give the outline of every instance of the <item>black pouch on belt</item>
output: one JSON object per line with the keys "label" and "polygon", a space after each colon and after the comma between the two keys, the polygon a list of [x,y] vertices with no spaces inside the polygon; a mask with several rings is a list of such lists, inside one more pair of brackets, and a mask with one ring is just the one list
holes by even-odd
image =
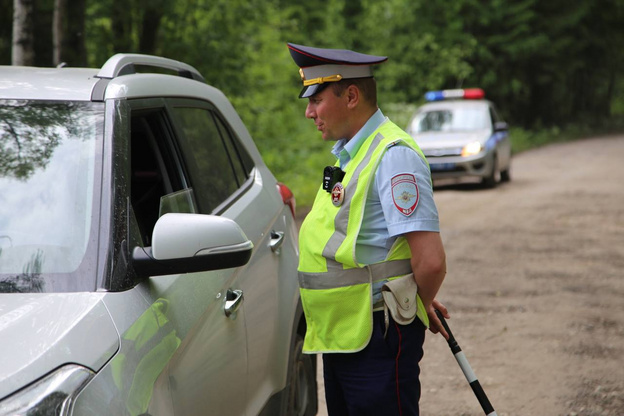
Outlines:
{"label": "black pouch on belt", "polygon": [[388,314],[390,314],[395,322],[401,325],[407,325],[413,322],[416,316],[417,310],[417,290],[418,288],[412,272],[411,273],[387,282],[382,287],[381,291],[384,301],[384,309],[386,329],[386,334],[389,324],[389,318]]}

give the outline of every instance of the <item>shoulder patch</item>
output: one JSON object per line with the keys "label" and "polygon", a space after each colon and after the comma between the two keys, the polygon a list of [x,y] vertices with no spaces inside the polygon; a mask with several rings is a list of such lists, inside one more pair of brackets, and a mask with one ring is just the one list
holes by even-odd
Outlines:
{"label": "shoulder patch", "polygon": [[411,174],[406,173],[395,175],[391,180],[392,197],[395,206],[400,213],[406,216],[411,215],[415,210],[419,201],[419,191],[415,176]]}

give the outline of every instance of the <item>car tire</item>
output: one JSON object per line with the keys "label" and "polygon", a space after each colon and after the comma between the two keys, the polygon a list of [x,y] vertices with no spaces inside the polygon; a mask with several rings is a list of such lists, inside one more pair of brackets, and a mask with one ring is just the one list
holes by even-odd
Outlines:
{"label": "car tire", "polygon": [[303,354],[303,336],[297,333],[294,341],[290,356],[288,387],[288,399],[286,415],[291,416],[314,416],[317,412],[318,403],[317,396],[316,367],[314,359],[317,355]]}
{"label": "car tire", "polygon": [[511,166],[508,166],[506,170],[502,171],[501,172],[501,182],[509,182],[511,181],[511,177],[510,173],[511,169]]}
{"label": "car tire", "polygon": [[501,180],[501,174],[498,162],[498,158],[494,154],[492,162],[492,168],[488,175],[482,179],[482,185],[486,188],[495,188]]}

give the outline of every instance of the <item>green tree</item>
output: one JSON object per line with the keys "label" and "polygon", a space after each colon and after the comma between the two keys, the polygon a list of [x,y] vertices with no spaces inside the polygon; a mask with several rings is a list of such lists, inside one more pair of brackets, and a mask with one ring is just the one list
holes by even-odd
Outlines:
{"label": "green tree", "polygon": [[[290,58],[285,42],[323,47],[352,49],[367,53],[388,56],[389,61],[377,68],[380,104],[384,112],[402,125],[429,89],[482,87],[512,125],[524,127],[559,126],[580,122],[597,125],[624,115],[624,24],[624,0],[580,0],[572,3],[561,0],[441,0],[434,2],[416,0],[326,0],[320,8],[302,1],[280,0],[80,0],[85,8],[68,6],[67,32],[65,61],[74,66],[84,64],[98,68],[115,52],[152,53],[187,62],[198,68],[210,84],[222,90],[230,98],[273,171],[299,194],[313,194],[319,182],[312,180],[331,159],[326,145],[304,115],[306,100],[296,99],[301,86],[298,70]],[[55,0],[30,0],[36,10],[34,21],[34,65],[52,65],[52,22]],[[0,63],[9,64],[11,59],[13,0],[0,0]]]}
{"label": "green tree", "polygon": [[380,92],[383,102],[421,102],[424,93],[428,90],[442,87],[452,83],[454,87],[461,86],[463,80],[471,73],[472,69],[467,61],[476,45],[473,38],[462,33],[461,21],[454,18],[462,2],[446,0],[432,3],[419,0],[410,1],[400,0],[393,0],[382,2],[367,0],[365,10],[365,18],[361,20],[359,32],[367,44],[375,47],[373,52],[389,56],[388,62],[379,68]]}
{"label": "green tree", "polygon": [[622,0],[605,0],[577,2],[573,3],[556,0],[545,2],[534,0],[490,0],[468,3],[462,12],[466,29],[477,40],[478,48],[470,61],[475,70],[471,80],[485,88],[489,96],[494,99],[514,122],[526,127],[538,125],[562,125],[587,117],[595,119],[607,116],[617,80],[622,70],[622,54],[619,47],[623,40],[622,20],[623,4]]}

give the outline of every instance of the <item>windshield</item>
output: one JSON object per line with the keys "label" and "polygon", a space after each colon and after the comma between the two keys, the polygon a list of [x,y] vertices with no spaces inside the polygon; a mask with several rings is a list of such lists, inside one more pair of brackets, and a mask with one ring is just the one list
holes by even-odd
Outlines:
{"label": "windshield", "polygon": [[453,108],[449,108],[432,110],[419,112],[412,121],[409,128],[411,133],[438,132],[462,132],[480,130],[490,128],[490,123],[489,114],[486,107],[466,107],[458,106]]}
{"label": "windshield", "polygon": [[98,163],[96,157],[103,121],[103,103],[58,103],[26,101],[0,101],[0,292],[36,292],[94,290],[95,274],[93,265],[86,261],[92,230],[97,228],[94,201]]}

